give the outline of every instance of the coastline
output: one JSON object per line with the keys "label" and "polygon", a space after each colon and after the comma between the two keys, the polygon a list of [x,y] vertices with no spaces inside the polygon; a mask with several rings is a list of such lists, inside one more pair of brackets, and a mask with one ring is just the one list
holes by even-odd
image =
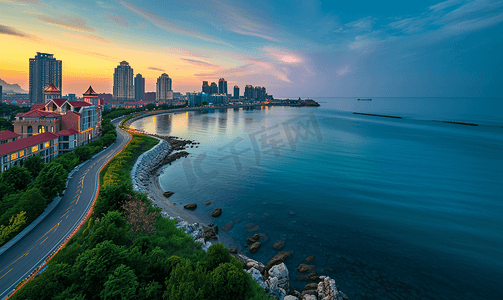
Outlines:
{"label": "coastline", "polygon": [[[250,274],[255,281],[273,298],[281,300],[313,300],[322,299],[327,300],[336,299],[341,300],[349,299],[346,294],[339,290],[334,280],[327,276],[317,275],[314,265],[301,264],[297,269],[304,277],[303,281],[309,282],[301,291],[291,289],[289,275],[290,273],[284,262],[293,252],[280,251],[265,265],[246,256],[246,249],[253,253],[252,248],[258,244],[257,250],[261,243],[261,237],[257,234],[247,240],[254,239],[253,244],[249,247],[235,240],[227,233],[218,230],[218,225],[212,228],[213,224],[205,225],[200,218],[190,214],[186,209],[169,200],[160,184],[159,178],[165,167],[178,158],[190,155],[184,151],[186,144],[193,144],[194,142],[172,137],[160,136],[138,131],[162,141],[149,151],[155,152],[163,142],[170,144],[169,150],[155,154],[155,158],[147,162],[147,169],[143,171],[143,175],[149,174],[143,180],[143,191],[154,204],[162,209],[162,215],[167,218],[178,221],[176,227],[182,229],[197,242],[203,243],[201,247],[205,252],[214,243],[222,243],[234,257],[243,263],[244,271]],[[129,130],[134,130],[132,123],[137,120],[148,115],[132,116],[128,123]],[[138,158],[133,169],[137,168],[140,158]],[[132,181],[136,180],[133,171],[131,175]],[[283,246],[273,247],[278,250]],[[307,258],[306,263],[313,262]]]}

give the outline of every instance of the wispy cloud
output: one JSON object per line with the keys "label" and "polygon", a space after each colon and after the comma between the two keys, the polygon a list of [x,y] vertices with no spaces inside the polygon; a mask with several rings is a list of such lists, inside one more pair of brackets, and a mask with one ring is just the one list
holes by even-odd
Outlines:
{"label": "wispy cloud", "polygon": [[276,60],[286,63],[299,63],[303,61],[303,60],[299,55],[295,54],[290,50],[287,50],[269,47],[264,47],[263,50]]}
{"label": "wispy cloud", "polygon": [[256,32],[243,30],[236,29],[232,30],[236,33],[245,35],[258,37],[269,40],[270,41],[280,42],[280,40],[279,39]]}
{"label": "wispy cloud", "polygon": [[106,15],[108,20],[120,26],[124,27],[128,27],[128,23],[126,19],[124,17],[120,16],[112,15],[113,14],[108,14]]}
{"label": "wispy cloud", "polygon": [[364,18],[345,24],[346,27],[359,29],[364,30],[370,30],[374,26],[375,22],[376,19],[372,17],[369,16],[369,17]]}
{"label": "wispy cloud", "polygon": [[345,66],[337,70],[337,74],[340,76],[342,76],[350,72],[350,67],[349,65],[345,65]]}
{"label": "wispy cloud", "polygon": [[161,72],[165,72],[165,70],[160,68],[152,67],[148,67],[149,70],[160,71]]}
{"label": "wispy cloud", "polygon": [[181,27],[165,18],[152,12],[145,10],[127,2],[118,0],[125,7],[139,15],[154,25],[168,32],[182,34],[202,39],[207,41],[219,43],[226,44],[226,43],[222,41],[200,33]]}
{"label": "wispy cloud", "polygon": [[9,2],[19,4],[29,4],[43,6],[43,4],[38,0],[0,0],[0,2]]}
{"label": "wispy cloud", "polygon": [[462,0],[448,0],[429,7],[427,8],[434,11],[439,11],[459,4],[464,1]]}
{"label": "wispy cloud", "polygon": [[93,28],[87,25],[87,20],[75,14],[65,15],[58,17],[60,18],[44,15],[38,15],[34,15],[36,19],[45,23],[51,24],[63,27],[69,29],[79,31],[89,32],[93,32],[94,30]]}
{"label": "wispy cloud", "polygon": [[192,64],[205,67],[214,67],[218,68],[218,66],[213,64],[198,60],[183,58],[180,59],[183,60]]}
{"label": "wispy cloud", "polygon": [[99,42],[104,43],[110,43],[110,41],[105,39],[104,38],[93,35],[82,34],[73,32],[68,32],[70,33],[66,33],[69,35],[81,38],[83,38]]}
{"label": "wispy cloud", "polygon": [[12,35],[15,36],[27,38],[30,38],[31,36],[20,31],[12,27],[7,26],[3,25],[0,24],[0,34]]}

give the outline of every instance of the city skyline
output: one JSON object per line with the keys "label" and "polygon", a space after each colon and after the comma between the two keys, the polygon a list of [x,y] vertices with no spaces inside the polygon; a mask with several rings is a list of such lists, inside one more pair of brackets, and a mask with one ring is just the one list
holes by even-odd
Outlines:
{"label": "city skyline", "polygon": [[12,84],[17,83],[28,91],[28,59],[37,52],[51,53],[65,64],[63,71],[63,93],[78,93],[90,84],[99,92],[112,94],[113,70],[119,61],[127,61],[146,79],[145,91],[154,91],[158,74],[167,73],[177,80],[175,90],[183,93],[200,89],[202,79],[217,83],[220,77],[225,77],[230,86],[251,84],[266,87],[277,97],[308,96],[372,96],[377,97],[424,96],[499,96],[503,94],[498,84],[503,78],[499,71],[503,64],[499,50],[503,44],[503,2],[488,0],[464,1],[455,0],[414,3],[380,3],[366,2],[346,4],[323,1],[300,1],[287,8],[280,4],[260,1],[251,5],[243,1],[198,1],[194,3],[181,2],[176,4],[134,1],[26,1],[1,0],[0,43],[12,46],[0,48],[0,78]]}

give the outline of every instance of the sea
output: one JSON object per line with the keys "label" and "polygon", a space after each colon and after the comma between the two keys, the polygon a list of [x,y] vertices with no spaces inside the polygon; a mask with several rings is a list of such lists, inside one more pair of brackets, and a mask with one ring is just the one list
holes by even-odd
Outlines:
{"label": "sea", "polygon": [[[503,292],[503,136],[503,98],[374,98],[370,101],[360,101],[356,98],[312,98],[320,103],[320,107],[265,106],[254,108],[235,108],[165,114],[147,117],[133,123],[133,127],[155,134],[174,136],[199,143],[187,149],[190,155],[165,167],[159,177],[163,190],[175,192],[170,200],[180,206],[190,203],[199,205],[192,215],[205,224],[215,222],[224,243],[265,264],[279,251],[272,247],[276,241],[284,241],[283,251],[294,251],[286,261],[292,287],[301,291],[310,280],[296,269],[301,263],[314,265],[317,274],[334,278],[337,286],[352,299],[501,299]],[[261,247],[257,253],[250,254],[245,240],[256,233],[260,235]],[[214,219],[211,214],[217,207],[222,208],[222,215]],[[396,116],[401,118],[360,115],[353,112]],[[451,121],[478,124],[474,126],[438,121]],[[316,258],[308,264],[305,259],[311,255]]]}

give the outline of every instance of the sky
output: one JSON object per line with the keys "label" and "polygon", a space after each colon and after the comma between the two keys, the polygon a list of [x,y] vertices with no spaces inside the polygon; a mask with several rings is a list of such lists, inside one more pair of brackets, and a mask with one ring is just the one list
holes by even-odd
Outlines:
{"label": "sky", "polygon": [[278,98],[291,97],[503,97],[503,0],[393,1],[355,0],[351,1],[285,0],[266,1],[218,0],[100,0],[0,0],[0,78],[11,84],[16,83],[28,91],[28,61],[39,52],[50,53],[63,62],[63,94],[72,93],[80,95],[91,85],[99,93],[112,93],[114,68],[123,60],[128,61],[135,74],[140,73],[146,78],[146,91],[155,91],[156,78],[165,72],[172,78],[174,91],[183,92],[201,91],[202,80],[217,82],[221,76],[228,81],[229,91],[237,84],[243,93],[245,84],[266,87],[268,93]]}

